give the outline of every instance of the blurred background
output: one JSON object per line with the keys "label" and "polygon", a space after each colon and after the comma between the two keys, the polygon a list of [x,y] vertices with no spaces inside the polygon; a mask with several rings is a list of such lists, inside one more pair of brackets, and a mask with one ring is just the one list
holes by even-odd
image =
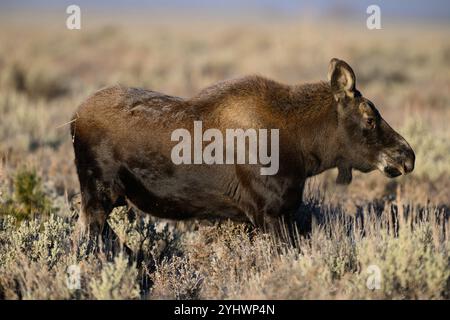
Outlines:
{"label": "blurred background", "polygon": [[[15,176],[21,168],[34,168],[44,185],[45,192],[56,202],[63,202],[65,195],[77,192],[78,186],[75,174],[68,122],[79,104],[88,96],[102,87],[119,83],[130,86],[142,87],[188,98],[203,87],[217,81],[252,74],[259,74],[289,84],[326,80],[328,62],[333,57],[345,59],[356,72],[358,89],[374,102],[386,120],[410,142],[417,155],[416,171],[410,176],[389,180],[377,172],[365,175],[356,174],[352,185],[345,192],[334,186],[335,171],[329,172],[313,180],[331,201],[346,202],[349,209],[367,201],[394,198],[398,188],[403,188],[407,197],[422,203],[429,201],[442,206],[450,206],[450,96],[450,39],[449,35],[450,3],[444,0],[424,1],[287,1],[204,1],[200,0],[150,1],[41,1],[1,1],[0,6],[0,187],[4,198],[13,193]],[[375,3],[381,8],[381,30],[368,30],[366,7]],[[68,30],[66,7],[76,3],[81,9],[81,30]]]}

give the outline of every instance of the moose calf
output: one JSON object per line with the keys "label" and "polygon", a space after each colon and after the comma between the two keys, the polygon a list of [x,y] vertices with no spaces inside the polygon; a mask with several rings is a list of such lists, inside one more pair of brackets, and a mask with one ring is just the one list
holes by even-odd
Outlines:
{"label": "moose calf", "polygon": [[[82,204],[79,220],[80,231],[92,239],[108,229],[107,218],[114,207],[128,204],[156,217],[178,219],[222,217],[238,221],[246,221],[263,228],[276,226],[281,217],[289,218],[300,207],[306,179],[331,168],[338,167],[337,183],[350,184],[353,169],[365,172],[377,169],[390,178],[411,172],[414,168],[415,156],[408,142],[388,125],[373,104],[357,90],[355,74],[349,65],[342,60],[332,59],[329,65],[328,82],[297,85],[287,85],[256,76],[221,82],[205,89],[188,100],[142,89],[114,86],[99,91],[87,99],[76,112],[71,125],[76,166],[80,184]],[[203,130],[215,129],[223,133],[228,129],[258,130],[275,129],[279,132],[278,166],[276,174],[262,175],[261,170],[265,165],[258,163],[219,164],[215,163],[174,163],[171,158],[173,147],[177,144],[171,138],[174,131],[181,128],[193,132],[196,121],[201,121]]]}

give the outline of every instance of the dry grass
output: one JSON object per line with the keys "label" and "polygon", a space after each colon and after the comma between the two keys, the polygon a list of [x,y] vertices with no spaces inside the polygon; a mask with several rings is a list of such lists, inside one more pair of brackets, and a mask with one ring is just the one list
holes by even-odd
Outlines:
{"label": "dry grass", "polygon": [[[395,26],[376,32],[344,25],[321,26],[303,23],[248,24],[244,23],[180,23],[176,24],[159,23],[123,26],[90,24],[78,33],[43,25],[39,28],[11,24],[0,27],[0,208],[0,297],[10,299],[78,299],[243,298],[306,299],[331,298],[450,299],[449,213],[450,201],[450,97],[450,37],[445,28],[411,28]],[[411,144],[417,155],[416,169],[412,175],[390,181],[376,172],[367,175],[355,174],[353,183],[345,190],[334,185],[335,170],[310,180],[305,209],[313,212],[316,221],[310,238],[299,238],[295,246],[279,243],[270,236],[230,222],[214,223],[167,223],[139,215],[132,221],[127,220],[126,208],[116,210],[110,220],[115,230],[132,248],[143,252],[144,264],[138,266],[120,254],[113,258],[73,250],[70,239],[74,224],[69,198],[78,189],[67,123],[78,104],[96,89],[116,83],[148,88],[180,96],[188,96],[212,82],[251,73],[257,73],[288,83],[325,79],[328,61],[333,57],[344,58],[354,67],[361,91],[377,105],[383,115]],[[68,289],[66,270],[71,265],[78,265],[81,271],[81,290]],[[371,290],[366,286],[374,265],[381,271],[380,289]]]}
{"label": "dry grass", "polygon": [[[381,207],[369,206],[360,210],[356,216],[350,217],[339,207],[325,207],[319,199],[310,199],[307,205],[314,213],[314,226],[310,238],[298,238],[294,246],[276,240],[270,235],[251,230],[246,225],[224,222],[213,225],[192,225],[189,230],[174,229],[161,222],[150,222],[147,217],[139,217],[131,223],[120,209],[113,216],[115,229],[128,230],[120,236],[135,249],[139,247],[145,251],[144,262],[138,267],[121,254],[110,260],[102,254],[93,255],[83,250],[73,251],[70,240],[73,224],[71,220],[53,216],[43,220],[36,219],[22,222],[19,226],[12,216],[3,217],[0,227],[0,295],[8,299],[129,299],[138,298],[161,299],[313,299],[321,298],[342,299],[448,299],[450,292],[449,245],[448,236],[450,229],[446,211],[431,205],[424,207],[403,203],[399,193],[397,202],[384,202]],[[77,264],[81,269],[81,287],[78,291],[67,288],[67,267]],[[380,288],[369,289],[370,272],[374,266],[380,270]]]}

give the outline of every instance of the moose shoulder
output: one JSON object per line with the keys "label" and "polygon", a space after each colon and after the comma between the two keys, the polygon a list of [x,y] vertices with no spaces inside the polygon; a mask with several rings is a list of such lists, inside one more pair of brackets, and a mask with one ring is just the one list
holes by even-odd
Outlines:
{"label": "moose shoulder", "polygon": [[[273,227],[282,216],[288,217],[300,207],[305,180],[330,168],[339,168],[337,183],[350,183],[352,169],[368,172],[377,168],[390,178],[410,172],[414,167],[414,152],[405,140],[388,125],[371,102],[356,89],[355,73],[343,60],[332,59],[329,66],[328,82],[289,86],[257,76],[222,82],[205,89],[191,99],[183,99],[146,90],[116,86],[101,90],[86,100],[78,109],[71,125],[77,171],[81,188],[82,204],[79,223],[82,233],[95,237],[107,227],[106,220],[113,207],[128,203],[154,216],[171,219],[223,217],[239,221],[249,221],[260,227]],[[221,164],[200,162],[174,163],[171,156],[177,141],[173,141],[172,132],[183,129],[194,134],[199,120],[203,130],[212,129],[226,137],[226,130],[240,128],[245,132],[276,129],[279,134],[277,150],[278,164],[276,174],[262,175],[260,169],[266,166],[259,161],[251,163],[235,162]],[[203,137],[202,141],[192,142],[202,149],[207,143]],[[248,150],[245,155],[250,158]]]}

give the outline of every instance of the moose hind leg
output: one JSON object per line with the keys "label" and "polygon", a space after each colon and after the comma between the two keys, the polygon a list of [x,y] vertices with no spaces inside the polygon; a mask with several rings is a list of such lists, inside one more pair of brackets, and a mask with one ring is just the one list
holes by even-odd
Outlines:
{"label": "moose hind leg", "polygon": [[81,211],[79,215],[77,229],[79,240],[87,240],[90,247],[95,247],[100,239],[99,237],[104,229],[110,210],[108,201],[101,196],[94,190],[82,190]]}
{"label": "moose hind leg", "polygon": [[86,240],[88,244],[88,250],[96,252],[100,250],[108,254],[112,254],[119,249],[119,242],[118,238],[108,224],[107,220],[114,206],[109,188],[91,178],[87,184],[81,183],[81,211],[78,219],[77,234],[78,245],[81,241]]}

